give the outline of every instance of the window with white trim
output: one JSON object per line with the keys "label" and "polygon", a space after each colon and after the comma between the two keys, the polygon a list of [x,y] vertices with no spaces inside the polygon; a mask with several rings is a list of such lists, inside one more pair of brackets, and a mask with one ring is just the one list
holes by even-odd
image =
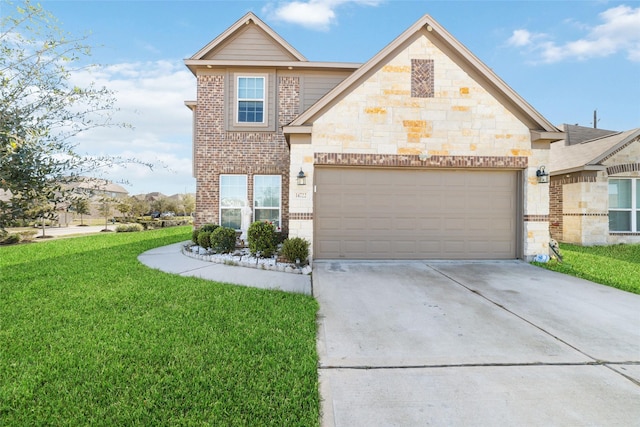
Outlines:
{"label": "window with white trim", "polygon": [[259,76],[237,76],[237,110],[236,119],[237,123],[265,123],[266,103],[266,81],[265,77]]}
{"label": "window with white trim", "polygon": [[220,204],[220,225],[237,230],[241,230],[241,211],[247,200],[247,175],[220,175]]}
{"label": "window with white trim", "polygon": [[617,179],[609,179],[608,185],[609,205],[609,232],[639,232],[640,224],[640,179],[622,178]]}
{"label": "window with white trim", "polygon": [[281,175],[254,175],[254,221],[271,221],[277,228],[281,227]]}

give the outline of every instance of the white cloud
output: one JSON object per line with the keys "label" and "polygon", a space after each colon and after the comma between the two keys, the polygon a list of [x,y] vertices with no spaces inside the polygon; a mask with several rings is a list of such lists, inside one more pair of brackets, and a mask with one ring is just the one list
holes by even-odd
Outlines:
{"label": "white cloud", "polygon": [[532,39],[534,35],[528,31],[523,29],[513,31],[512,36],[508,39],[507,44],[511,46],[521,47],[529,45],[532,43]]}
{"label": "white cloud", "polygon": [[310,0],[306,1],[298,1],[282,2],[275,6],[270,2],[263,10],[271,19],[293,23],[311,29],[325,31],[329,29],[331,25],[335,23],[337,15],[336,11],[339,7],[350,4],[365,6],[376,6],[382,2],[382,0]]}
{"label": "white cloud", "polygon": [[75,141],[78,153],[93,156],[109,155],[124,158],[134,158],[140,161],[155,164],[153,170],[139,165],[117,166],[105,171],[104,177],[117,182],[126,181],[132,185],[124,187],[134,194],[158,191],[169,194],[195,191],[195,182],[192,177],[191,162],[192,115],[183,101],[195,99],[195,79],[181,62],[155,61],[116,64],[89,71],[85,70],[74,73],[72,83],[85,87],[92,82],[99,87],[103,86],[115,92],[117,112],[113,121],[130,123],[134,128],[96,128],[78,135]]}
{"label": "white cloud", "polygon": [[557,62],[568,59],[586,60],[591,58],[606,57],[621,52],[631,61],[640,62],[640,7],[636,8],[622,5],[607,10],[599,14],[602,24],[595,26],[582,25],[587,33],[584,37],[577,40],[560,43],[549,41],[547,35],[540,33],[532,33],[524,29],[515,30],[507,42],[508,45],[518,47],[528,47],[527,51],[538,54],[542,62],[549,63]]}

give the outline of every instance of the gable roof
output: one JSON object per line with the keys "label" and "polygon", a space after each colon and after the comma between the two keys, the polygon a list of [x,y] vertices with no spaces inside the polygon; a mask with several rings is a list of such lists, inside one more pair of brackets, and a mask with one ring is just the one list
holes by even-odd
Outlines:
{"label": "gable roof", "polygon": [[291,60],[302,61],[308,61],[305,57],[261,20],[251,12],[249,12],[241,18],[226,30],[190,58],[192,60],[200,60],[205,59],[218,49],[222,47],[227,43],[231,41],[240,33],[246,30],[248,25],[253,24],[261,32],[276,46],[282,49],[289,56]]}
{"label": "gable roof", "polygon": [[304,56],[266,24],[250,11],[209,43],[189,58],[183,61],[195,76],[199,69],[210,69],[215,68],[222,69],[230,67],[268,67],[293,70],[293,69],[336,70],[352,72],[362,65],[358,63],[326,62],[308,61]]}
{"label": "gable roof", "polygon": [[565,145],[572,145],[599,138],[620,132],[615,131],[583,126],[565,124],[561,126],[565,133]]}
{"label": "gable roof", "polygon": [[[451,58],[489,91],[535,133],[534,139],[545,140],[561,140],[564,135],[512,89],[489,68],[449,33],[429,15],[425,15],[414,24],[315,104],[296,119],[285,129],[285,133],[303,133],[310,132],[310,125],[329,108],[345,95],[356,88],[361,82],[383,65],[388,58],[401,49],[419,35],[425,35],[442,50],[446,52]],[[300,127],[309,127],[306,131]]]}
{"label": "gable roof", "polygon": [[635,141],[640,141],[640,127],[627,131],[613,134],[572,145],[564,145],[560,143],[551,144],[549,171],[551,175],[556,175],[586,170],[603,170],[607,168],[601,163],[615,153]]}

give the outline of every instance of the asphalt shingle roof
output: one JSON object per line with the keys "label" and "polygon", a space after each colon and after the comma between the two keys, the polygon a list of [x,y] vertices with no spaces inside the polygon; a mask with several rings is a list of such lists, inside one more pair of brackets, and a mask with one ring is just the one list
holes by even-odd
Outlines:
{"label": "asphalt shingle roof", "polygon": [[566,145],[561,141],[556,142],[551,144],[549,171],[551,175],[570,172],[578,170],[586,169],[590,166],[598,166],[602,160],[614,151],[621,147],[640,135],[640,128],[636,128],[628,131],[617,133],[583,142],[579,144],[571,145]]}

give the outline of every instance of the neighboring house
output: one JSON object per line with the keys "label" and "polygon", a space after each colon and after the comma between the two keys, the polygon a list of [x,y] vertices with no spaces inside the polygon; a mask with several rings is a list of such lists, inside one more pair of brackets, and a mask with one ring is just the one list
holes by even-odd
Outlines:
{"label": "neighboring house", "polygon": [[560,241],[582,245],[601,245],[623,243],[640,243],[640,128],[624,132],[608,131],[565,125],[567,140],[551,144],[550,181],[550,229],[553,238]]}
{"label": "neighboring house", "polygon": [[[95,217],[104,217],[103,211],[105,199],[114,202],[121,200],[128,196],[128,191],[122,186],[105,179],[89,177],[81,177],[80,179],[66,185],[74,189],[74,193],[84,194],[90,202],[90,216]],[[110,204],[109,210],[112,215],[121,217],[122,213],[118,211],[113,203]],[[61,208],[66,209],[66,204]]]}
{"label": "neighboring house", "polygon": [[77,191],[89,195],[92,201],[98,202],[105,197],[113,199],[122,199],[128,195],[128,191],[123,186],[101,178],[83,177],[79,180],[73,182],[68,185]]}
{"label": "neighboring house", "polygon": [[[254,220],[272,220],[287,233],[311,240],[314,259],[530,259],[537,254],[549,252],[549,185],[539,183],[535,171],[549,163],[549,144],[565,136],[543,117],[432,18],[425,15],[364,65],[338,63],[310,62],[250,12],[185,62],[197,78],[197,100],[185,102],[194,112],[194,173],[197,184],[196,226],[209,222],[239,228],[241,207],[247,202],[253,209]],[[298,182],[298,174],[305,175],[304,183]]]}

